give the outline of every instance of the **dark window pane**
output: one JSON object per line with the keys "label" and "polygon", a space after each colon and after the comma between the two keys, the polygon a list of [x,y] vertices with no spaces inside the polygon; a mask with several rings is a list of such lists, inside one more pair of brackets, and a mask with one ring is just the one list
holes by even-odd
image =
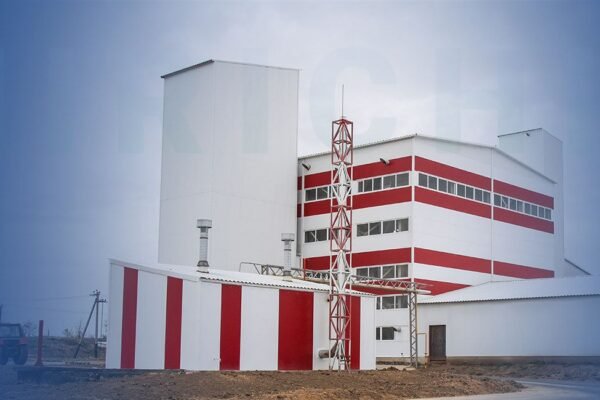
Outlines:
{"label": "dark window pane", "polygon": [[419,186],[427,187],[428,182],[427,175],[423,174],[419,174]]}
{"label": "dark window pane", "polygon": [[323,187],[317,188],[317,199],[325,199],[329,197],[329,186],[327,186]]}
{"label": "dark window pane", "polygon": [[401,174],[397,174],[396,177],[396,185],[397,187],[408,186],[409,182],[409,174],[407,173],[403,173]]}
{"label": "dark window pane", "polygon": [[327,229],[320,229],[316,231],[316,235],[317,241],[325,241],[328,239],[327,236]]}
{"label": "dark window pane", "polygon": [[387,176],[383,177],[383,187],[384,189],[393,188],[395,187],[395,176],[391,175],[393,176]]}
{"label": "dark window pane", "polygon": [[523,212],[523,202],[521,201],[517,201],[516,204],[516,210],[520,212]]}
{"label": "dark window pane", "polygon": [[462,197],[465,197],[465,186],[460,184],[458,184],[457,187],[457,194]]}
{"label": "dark window pane", "polygon": [[395,220],[391,220],[387,221],[383,221],[383,233],[391,233],[395,232]]}
{"label": "dark window pane", "polygon": [[448,184],[447,193],[456,194],[456,184],[453,182],[448,182]]}
{"label": "dark window pane", "polygon": [[369,231],[369,228],[367,223],[363,224],[358,224],[357,227],[357,236],[367,236]]}
{"label": "dark window pane", "polygon": [[314,189],[308,189],[310,190],[306,190],[306,201],[312,201],[316,200],[316,190]]}
{"label": "dark window pane", "polygon": [[475,200],[479,201],[483,201],[483,191],[479,189],[475,189]]}
{"label": "dark window pane", "polygon": [[305,243],[308,243],[315,242],[315,232],[313,231],[306,231],[305,234]]}
{"label": "dark window pane", "polygon": [[531,208],[531,214],[534,216],[538,216],[538,207],[536,205],[532,205]]}
{"label": "dark window pane", "polygon": [[494,205],[500,207],[501,205],[501,198],[498,194],[494,195]]}
{"label": "dark window pane", "polygon": [[[381,331],[379,327],[377,327],[376,330],[376,340],[381,340],[380,334],[380,330]],[[379,300],[380,300],[378,297],[378,303],[377,301],[378,306],[377,309],[380,309],[379,304],[380,304]]]}
{"label": "dark window pane", "polygon": [[369,235],[376,235],[381,234],[381,222],[377,221],[379,222],[375,222],[369,223]]}
{"label": "dark window pane", "polygon": [[408,226],[408,220],[409,219],[406,218],[402,219],[396,220],[396,231],[401,232],[403,232],[408,231],[409,227]]}
{"label": "dark window pane", "polygon": [[363,181],[359,181],[358,184],[358,191],[359,193],[363,192]]}
{"label": "dark window pane", "polygon": [[400,296],[396,296],[396,308],[407,308],[408,306],[408,300],[406,295],[402,295]]}
{"label": "dark window pane", "polygon": [[382,309],[394,309],[395,307],[395,300],[394,296],[385,296],[387,297],[382,297]]}
{"label": "dark window pane", "polygon": [[439,179],[438,184],[438,189],[443,192],[446,192],[447,190],[447,181],[443,179]]}
{"label": "dark window pane", "polygon": [[483,200],[484,202],[489,204],[490,202],[490,192],[484,191],[483,194]]}
{"label": "dark window pane", "polygon": [[379,177],[373,179],[373,189],[374,191],[379,190],[381,190],[381,178]]}
{"label": "dark window pane", "polygon": [[356,271],[357,276],[364,277],[368,277],[368,268],[357,268]]}
{"label": "dark window pane", "polygon": [[551,220],[552,216],[551,218],[551,210],[547,208],[545,210],[545,215],[546,219]]}
{"label": "dark window pane", "polygon": [[509,201],[508,197],[502,196],[501,199],[501,206],[508,209],[509,207]]}
{"label": "dark window pane", "polygon": [[394,338],[395,328],[391,327],[381,327],[381,340],[394,340]]}
{"label": "dark window pane", "polygon": [[474,197],[474,189],[472,187],[468,187],[467,185],[466,190],[466,197],[470,199],[473,199]]}
{"label": "dark window pane", "polygon": [[408,265],[406,264],[402,264],[400,265],[396,265],[396,277],[399,278],[403,278],[408,277]]}
{"label": "dark window pane", "polygon": [[393,265],[389,266],[383,266],[382,269],[382,278],[387,279],[392,279],[396,278],[395,273],[395,266]]}
{"label": "dark window pane", "polygon": [[524,203],[524,209],[526,214],[531,214],[531,204],[527,203]]}
{"label": "dark window pane", "polygon": [[381,278],[380,273],[380,267],[370,267],[369,270],[369,277],[372,278]]}
{"label": "dark window pane", "polygon": [[364,185],[364,192],[369,192],[373,190],[372,180],[368,179],[370,180],[367,180],[363,181]]}
{"label": "dark window pane", "polygon": [[428,187],[431,189],[437,190],[437,178],[435,177],[429,176],[428,181]]}

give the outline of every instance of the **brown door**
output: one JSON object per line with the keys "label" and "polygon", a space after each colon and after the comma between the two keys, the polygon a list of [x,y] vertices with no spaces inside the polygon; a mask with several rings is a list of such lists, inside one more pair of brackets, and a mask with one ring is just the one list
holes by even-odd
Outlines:
{"label": "brown door", "polygon": [[430,361],[446,361],[446,325],[434,325],[429,327],[429,351]]}

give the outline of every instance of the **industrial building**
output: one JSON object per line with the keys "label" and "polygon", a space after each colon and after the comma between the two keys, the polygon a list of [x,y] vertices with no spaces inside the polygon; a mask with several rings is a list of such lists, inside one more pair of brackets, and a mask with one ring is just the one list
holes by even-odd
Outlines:
{"label": "industrial building", "polygon": [[[562,143],[542,128],[499,136],[497,146],[474,144],[417,134],[354,147],[353,123],[343,117],[333,122],[331,151],[297,158],[298,70],[211,60],[164,76],[164,112],[158,265],[111,260],[110,307],[107,366],[118,368],[179,368],[195,370],[239,369],[243,370],[304,369],[374,369],[376,357],[394,359],[429,357],[432,348],[450,357],[543,356],[579,356],[582,348],[557,349],[552,344],[533,346],[537,351],[524,351],[542,322],[536,308],[567,307],[566,302],[587,307],[598,301],[597,290],[580,293],[576,286],[595,287],[600,282],[564,258]],[[525,320],[519,333],[509,337],[501,351],[491,351],[498,326]],[[211,220],[211,240],[201,227],[200,263],[196,220]],[[558,337],[580,342],[585,328]],[[556,292],[557,282],[568,282],[562,296]],[[494,318],[495,313],[513,313],[513,318]],[[478,321],[488,324],[489,330],[475,329]],[[588,355],[600,356],[600,350],[592,346]],[[585,324],[583,318],[563,322]],[[523,305],[522,314],[512,312]]]}

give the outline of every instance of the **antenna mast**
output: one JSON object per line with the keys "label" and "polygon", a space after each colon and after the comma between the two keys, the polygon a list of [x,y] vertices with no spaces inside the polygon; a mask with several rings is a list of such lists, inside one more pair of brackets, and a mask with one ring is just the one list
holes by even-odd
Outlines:
{"label": "antenna mast", "polygon": [[349,294],[351,293],[352,259],[352,198],[351,194],[353,151],[353,123],[343,117],[343,85],[342,88],[342,115],[340,119],[332,122],[332,145],[331,160],[332,164],[331,181],[331,197],[330,226],[329,236],[330,242],[329,297],[329,354],[330,370],[348,370],[351,366],[351,352],[350,321],[351,315]]}

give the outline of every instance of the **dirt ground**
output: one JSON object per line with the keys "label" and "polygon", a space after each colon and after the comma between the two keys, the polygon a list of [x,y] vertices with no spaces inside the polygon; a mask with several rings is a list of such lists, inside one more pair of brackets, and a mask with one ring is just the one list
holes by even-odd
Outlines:
{"label": "dirt ground", "polygon": [[313,372],[208,372],[170,374],[160,373],[148,373],[144,375],[84,382],[74,382],[55,385],[48,384],[16,383],[16,373],[9,366],[0,371],[0,380],[2,399],[28,400],[83,399],[89,400],[112,399],[140,400],[145,399],[185,400],[202,399],[402,399],[507,392],[520,390],[520,385],[510,381],[496,380],[484,377],[470,377],[435,368],[412,371],[387,370],[344,373]]}

